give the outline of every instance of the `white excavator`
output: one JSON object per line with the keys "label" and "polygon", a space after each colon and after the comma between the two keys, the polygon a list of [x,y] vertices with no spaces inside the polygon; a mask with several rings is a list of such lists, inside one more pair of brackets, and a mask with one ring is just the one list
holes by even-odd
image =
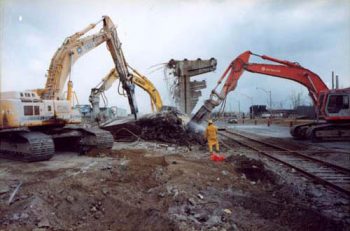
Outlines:
{"label": "white excavator", "polygon": [[[108,16],[103,16],[102,20],[66,38],[62,45],[56,52],[53,57],[48,71],[46,84],[44,89],[29,90],[21,91],[1,92],[0,103],[0,155],[9,158],[14,158],[26,161],[38,161],[50,159],[54,154],[56,148],[61,148],[83,152],[95,147],[111,149],[113,142],[113,137],[109,132],[98,128],[87,128],[81,125],[81,117],[78,111],[72,108],[73,88],[72,82],[69,78],[66,98],[64,95],[64,87],[70,75],[72,65],[82,56],[102,43],[106,43],[108,49],[112,56],[120,81],[129,101],[131,112],[136,118],[137,112],[137,107],[134,95],[134,86],[121,48],[121,44],[118,37],[116,27]],[[102,22],[103,25],[102,29],[93,35],[83,36]]]}

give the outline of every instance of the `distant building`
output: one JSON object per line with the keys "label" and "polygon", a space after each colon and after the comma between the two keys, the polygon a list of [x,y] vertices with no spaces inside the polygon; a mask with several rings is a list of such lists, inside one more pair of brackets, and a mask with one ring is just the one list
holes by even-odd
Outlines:
{"label": "distant building", "polygon": [[211,118],[216,119],[214,120],[228,121],[234,118],[235,119],[241,118],[240,117],[240,113],[236,112],[220,112],[216,111],[211,114]]}
{"label": "distant building", "polygon": [[260,105],[253,105],[258,107],[256,107],[255,108],[254,115],[258,117],[266,118],[270,117],[277,118],[287,118],[291,117],[296,118],[300,118],[315,119],[316,115],[315,110],[313,106],[299,106],[294,109],[272,109],[267,111],[265,107],[259,107]]}
{"label": "distant building", "polygon": [[82,117],[89,117],[91,116],[91,112],[92,110],[90,105],[86,104],[78,104],[80,105],[75,105],[74,107],[76,110],[77,108],[80,113]]}
{"label": "distant building", "polygon": [[295,109],[295,113],[297,118],[305,118],[314,119],[316,118],[316,114],[314,106],[297,106]]}
{"label": "distant building", "polygon": [[263,113],[264,114],[268,113],[268,112],[266,108],[266,105],[252,105],[252,107],[251,105],[249,109],[250,111],[250,117],[252,118],[258,116],[256,117],[261,117]]}
{"label": "distant building", "polygon": [[295,114],[295,110],[291,109],[273,109],[271,110],[270,111],[271,117],[278,118],[287,118],[294,114]]}

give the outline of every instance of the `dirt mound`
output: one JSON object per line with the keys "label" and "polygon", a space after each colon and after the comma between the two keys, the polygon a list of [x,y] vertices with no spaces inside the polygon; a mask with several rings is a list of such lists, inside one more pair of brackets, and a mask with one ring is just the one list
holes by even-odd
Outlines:
{"label": "dirt mound", "polygon": [[259,181],[264,182],[275,183],[276,181],[276,177],[273,172],[269,171],[270,170],[265,169],[263,162],[259,160],[250,159],[244,156],[231,156],[225,159],[227,160],[225,161],[234,163],[235,169],[238,173],[244,174],[246,178],[252,181]]}

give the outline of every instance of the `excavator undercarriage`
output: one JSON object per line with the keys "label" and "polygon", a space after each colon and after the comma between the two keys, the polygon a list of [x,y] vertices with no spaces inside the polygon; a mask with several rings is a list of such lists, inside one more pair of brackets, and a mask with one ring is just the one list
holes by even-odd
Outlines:
{"label": "excavator undercarriage", "polygon": [[50,136],[40,132],[32,132],[27,129],[22,129],[17,131],[0,131],[0,153],[1,157],[13,159],[19,159],[25,161],[38,161],[47,160],[51,158],[54,154],[55,148],[53,140]]}
{"label": "excavator undercarriage", "polygon": [[350,141],[350,123],[329,123],[325,121],[323,122],[316,122],[305,124],[295,126],[291,128],[290,132],[294,139],[303,140],[311,140],[312,142],[335,141]]}
{"label": "excavator undercarriage", "polygon": [[54,155],[55,150],[74,151],[84,154],[93,148],[110,149],[113,145],[113,137],[110,132],[97,128],[87,128],[77,125],[68,125],[62,128],[57,128],[47,129],[37,128],[33,130],[29,130],[28,128],[13,130],[15,129],[4,130],[0,131],[0,156],[5,158],[21,160],[30,162],[48,160]]}

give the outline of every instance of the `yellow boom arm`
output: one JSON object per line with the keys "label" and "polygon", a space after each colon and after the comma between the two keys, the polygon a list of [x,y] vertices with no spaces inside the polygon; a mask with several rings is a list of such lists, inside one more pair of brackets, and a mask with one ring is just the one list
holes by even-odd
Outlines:
{"label": "yellow boom arm", "polygon": [[[131,75],[131,79],[133,83],[148,93],[151,99],[152,112],[153,111],[155,106],[157,112],[161,111],[163,104],[162,100],[158,91],[155,87],[151,81],[134,69],[129,66],[132,71]],[[91,93],[89,97],[89,100],[92,105],[94,117],[99,113],[99,106],[100,96],[111,87],[116,80],[120,78],[114,67],[102,80],[95,88],[91,89]]]}

